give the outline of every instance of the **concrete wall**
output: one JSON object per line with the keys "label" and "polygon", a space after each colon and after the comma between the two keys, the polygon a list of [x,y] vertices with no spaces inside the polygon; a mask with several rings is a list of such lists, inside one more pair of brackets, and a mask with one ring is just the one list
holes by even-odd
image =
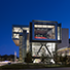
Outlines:
{"label": "concrete wall", "polygon": [[62,35],[62,40],[60,44],[59,43],[57,47],[59,48],[58,49],[62,48],[69,47],[69,29],[65,28],[62,28],[61,30],[62,34],[61,37]]}

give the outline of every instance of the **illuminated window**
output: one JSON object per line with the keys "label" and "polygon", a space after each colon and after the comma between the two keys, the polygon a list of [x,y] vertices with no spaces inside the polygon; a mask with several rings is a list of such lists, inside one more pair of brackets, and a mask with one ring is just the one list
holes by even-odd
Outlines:
{"label": "illuminated window", "polygon": [[54,28],[54,25],[36,25],[35,23],[34,27],[37,28]]}
{"label": "illuminated window", "polygon": [[19,38],[19,34],[13,34],[13,38]]}
{"label": "illuminated window", "polygon": [[47,25],[43,25],[42,24],[43,28],[47,28]]}
{"label": "illuminated window", "polygon": [[34,27],[37,27],[37,25],[34,25]]}
{"label": "illuminated window", "polygon": [[55,39],[55,25],[35,25],[34,32],[34,38],[37,39]]}
{"label": "illuminated window", "polygon": [[54,28],[54,26],[52,25],[47,25],[47,28]]}
{"label": "illuminated window", "polygon": [[29,28],[22,27],[24,28],[22,29],[27,31],[27,33],[29,33]]}
{"label": "illuminated window", "polygon": [[22,29],[18,27],[14,27],[13,30],[13,32],[22,32]]}
{"label": "illuminated window", "polygon": [[61,37],[60,36],[61,31],[60,33],[60,27],[58,27],[58,31],[57,35],[58,33],[58,38],[56,39],[60,40]]}

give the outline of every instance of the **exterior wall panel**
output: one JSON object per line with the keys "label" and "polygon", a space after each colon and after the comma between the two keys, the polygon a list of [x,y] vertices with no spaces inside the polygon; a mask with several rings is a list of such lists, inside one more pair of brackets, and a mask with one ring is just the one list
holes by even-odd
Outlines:
{"label": "exterior wall panel", "polygon": [[69,30],[65,28],[60,29],[62,30],[62,40],[60,44],[58,44],[58,49],[65,48],[65,47],[69,47]]}

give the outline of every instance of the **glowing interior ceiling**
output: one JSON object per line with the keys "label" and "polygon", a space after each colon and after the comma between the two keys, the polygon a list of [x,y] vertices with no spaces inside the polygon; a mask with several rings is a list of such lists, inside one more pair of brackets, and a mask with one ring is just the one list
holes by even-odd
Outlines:
{"label": "glowing interior ceiling", "polygon": [[34,27],[43,28],[54,28],[56,26],[50,25],[34,25]]}
{"label": "glowing interior ceiling", "polygon": [[65,51],[70,49],[68,48],[60,48],[62,49],[58,49],[57,52],[60,52]]}
{"label": "glowing interior ceiling", "polygon": [[22,29],[19,27],[14,27],[13,30],[13,32],[22,32]]}

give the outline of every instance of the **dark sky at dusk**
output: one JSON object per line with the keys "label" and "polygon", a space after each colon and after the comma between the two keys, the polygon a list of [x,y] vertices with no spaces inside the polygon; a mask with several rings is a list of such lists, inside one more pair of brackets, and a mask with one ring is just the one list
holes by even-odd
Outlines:
{"label": "dark sky at dusk", "polygon": [[0,54],[2,55],[6,54],[11,55],[9,54],[14,54],[14,51],[18,52],[17,53],[18,56],[19,54],[19,47],[16,46],[12,40],[12,26],[13,24],[18,25],[29,25],[29,21],[30,22],[33,20],[46,20],[57,21],[57,22],[62,24],[62,28],[69,28],[69,36],[70,34],[70,0],[0,0]]}

